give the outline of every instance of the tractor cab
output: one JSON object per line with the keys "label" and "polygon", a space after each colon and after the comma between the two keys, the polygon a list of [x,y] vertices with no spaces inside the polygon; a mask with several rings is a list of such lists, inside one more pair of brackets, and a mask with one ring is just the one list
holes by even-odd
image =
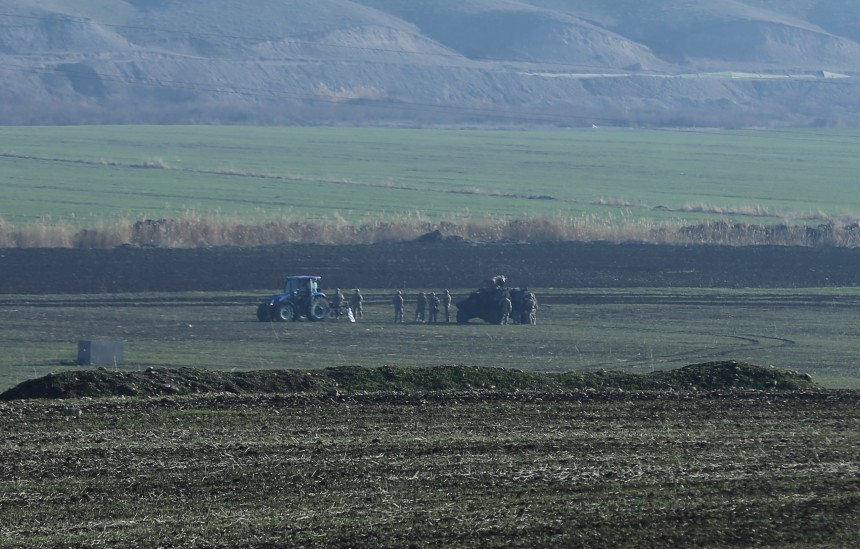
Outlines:
{"label": "tractor cab", "polygon": [[318,293],[318,281],[322,278],[318,276],[291,276],[286,278],[284,293],[294,298],[299,297],[307,297],[312,296]]}

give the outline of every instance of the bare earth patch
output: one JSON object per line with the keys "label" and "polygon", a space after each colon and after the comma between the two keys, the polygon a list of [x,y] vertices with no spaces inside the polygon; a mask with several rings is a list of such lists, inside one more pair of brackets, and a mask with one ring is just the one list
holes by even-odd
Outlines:
{"label": "bare earth patch", "polygon": [[[320,274],[328,287],[392,288],[417,287],[473,287],[493,272],[508,275],[514,283],[542,288],[613,287],[741,287],[768,288],[854,286],[860,269],[860,249],[832,247],[732,246],[667,246],[631,243],[621,244],[570,242],[531,244],[512,242],[480,245],[444,239],[440,241],[354,245],[290,245],[263,247],[221,247],[190,249],[136,248],[90,249],[0,249],[0,290],[10,294],[59,294],[252,290],[281,287],[287,274]],[[157,265],[170,265],[170,275],[166,275]],[[289,258],[289,273],[285,272],[286,267],[278,258]]]}
{"label": "bare earth patch", "polygon": [[848,547],[860,537],[860,468],[856,439],[860,428],[860,392],[819,390],[624,391],[617,389],[502,391],[314,392],[255,395],[225,393],[135,398],[0,401],[0,428],[5,435],[0,450],[0,546],[329,547],[741,546]]}
{"label": "bare earth patch", "polygon": [[552,391],[583,389],[654,390],[708,390],[725,389],[792,390],[817,388],[809,375],[730,361],[691,365],[675,370],[638,374],[612,371],[551,373],[529,372],[514,369],[467,366],[444,366],[429,368],[403,368],[388,366],[376,368],[344,367],[315,370],[264,370],[233,372],[190,368],[149,368],[143,372],[117,372],[103,368],[64,372],[26,381],[0,394],[2,400],[31,399],[61,399],[85,397],[184,395],[223,392],[237,394],[284,393],[303,392],[337,394],[359,391],[443,391],[482,390],[505,391],[517,390]]}

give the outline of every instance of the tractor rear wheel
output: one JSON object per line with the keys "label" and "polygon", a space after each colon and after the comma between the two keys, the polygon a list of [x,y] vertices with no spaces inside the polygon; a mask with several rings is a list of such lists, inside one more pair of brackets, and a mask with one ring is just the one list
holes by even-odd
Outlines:
{"label": "tractor rear wheel", "polygon": [[294,319],[295,315],[294,309],[292,304],[288,302],[277,305],[275,318],[279,321],[291,321]]}
{"label": "tractor rear wheel", "polygon": [[308,310],[308,318],[312,321],[323,321],[329,316],[329,304],[323,297],[317,297],[312,301]]}

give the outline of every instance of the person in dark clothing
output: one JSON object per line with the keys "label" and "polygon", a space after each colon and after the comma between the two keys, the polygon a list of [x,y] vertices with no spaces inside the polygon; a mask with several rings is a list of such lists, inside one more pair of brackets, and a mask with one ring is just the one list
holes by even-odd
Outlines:
{"label": "person in dark clothing", "polygon": [[342,318],[343,314],[343,309],[344,297],[340,289],[337,287],[335,293],[332,298],[332,314],[336,320]]}
{"label": "person in dark clothing", "polygon": [[417,322],[425,322],[425,314],[427,303],[427,298],[425,292],[420,292],[418,296],[417,301],[415,320]]}
{"label": "person in dark clothing", "polygon": [[355,319],[363,319],[363,297],[359,290],[360,289],[355,289],[353,294],[350,299],[350,303]]}
{"label": "person in dark clothing", "polygon": [[427,300],[427,304],[429,316],[428,322],[432,323],[437,323],[438,319],[438,316],[440,300],[435,293],[431,293]]}

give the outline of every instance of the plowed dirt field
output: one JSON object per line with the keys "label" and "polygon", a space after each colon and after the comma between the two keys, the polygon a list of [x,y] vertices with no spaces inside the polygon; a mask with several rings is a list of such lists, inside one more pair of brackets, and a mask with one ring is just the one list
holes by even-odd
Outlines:
{"label": "plowed dirt field", "polygon": [[857,456],[858,392],[834,391],[617,392],[613,391],[364,393],[339,395],[204,396],[70,401],[19,401],[0,404],[0,427],[5,437],[0,449],[0,545],[30,547],[668,547],[851,547],[860,535],[860,464]]}
{"label": "plowed dirt field", "polygon": [[13,294],[247,290],[280,287],[285,274],[323,274],[326,287],[397,288],[434,287],[473,287],[495,272],[507,275],[512,284],[546,288],[605,287],[790,287],[854,286],[860,281],[860,249],[834,248],[667,246],[639,244],[574,243],[519,244],[515,243],[480,244],[444,241],[343,246],[286,245],[278,247],[182,249],[136,248],[94,249],[0,249],[0,292]]}

